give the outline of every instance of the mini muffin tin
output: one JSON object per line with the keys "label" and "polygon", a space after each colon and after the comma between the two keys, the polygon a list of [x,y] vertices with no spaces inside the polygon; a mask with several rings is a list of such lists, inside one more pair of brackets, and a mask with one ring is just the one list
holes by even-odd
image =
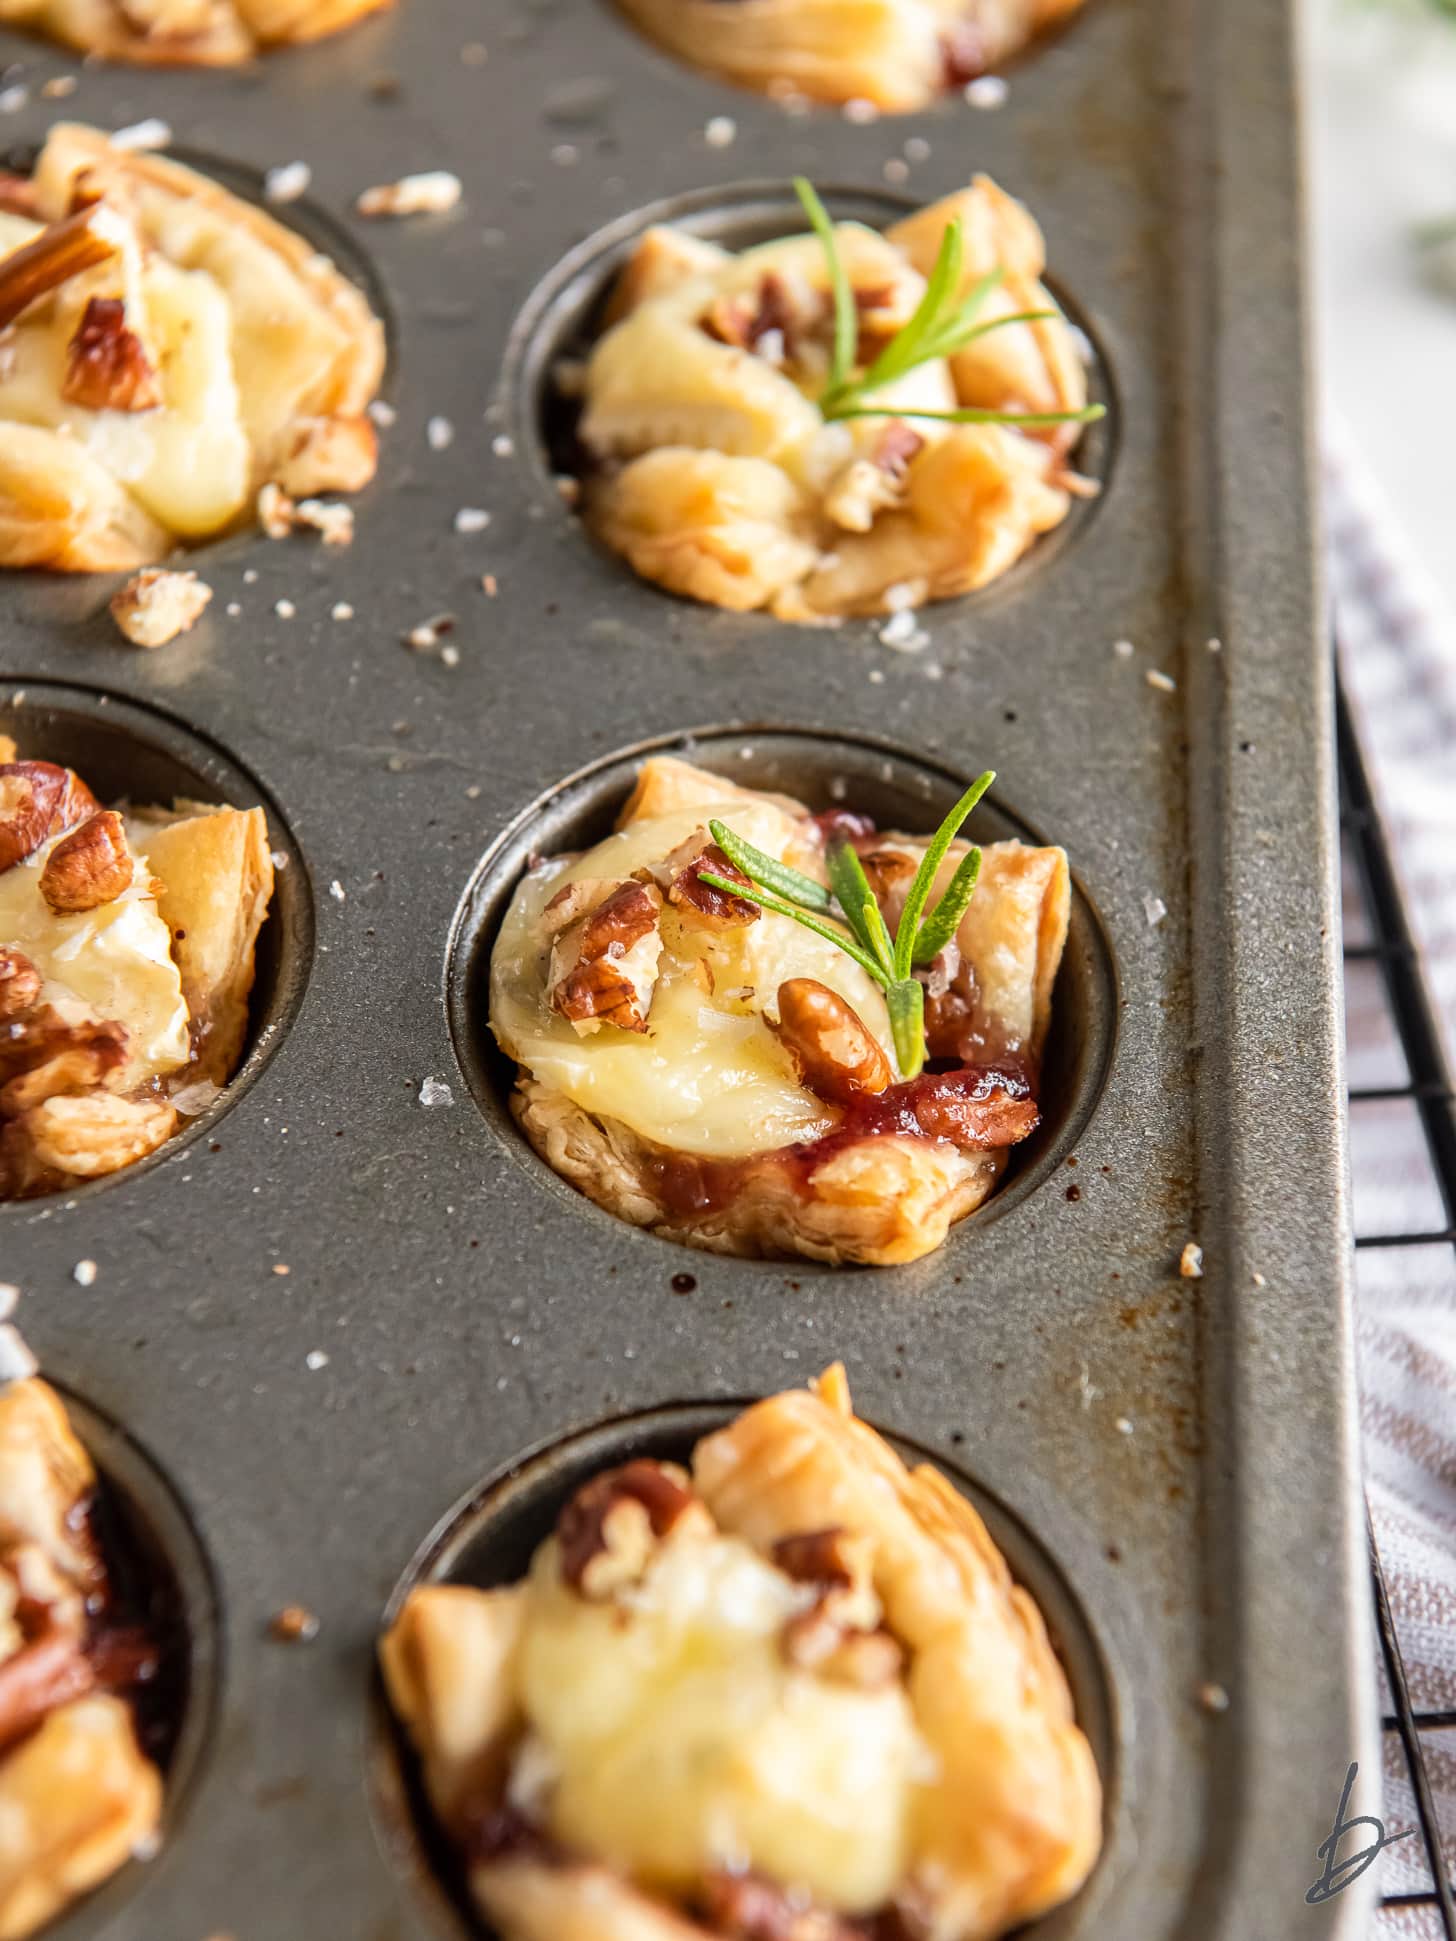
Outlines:
{"label": "mini muffin tin", "polygon": [[[20,150],[62,113],[112,128],[160,115],[184,157],[255,193],[267,168],[307,160],[309,197],[281,211],[366,282],[391,334],[390,428],[348,552],[245,534],[192,557],[216,598],[194,631],[153,655],[126,648],[104,611],[114,581],[5,575],[0,727],[111,793],[264,802],[281,868],[246,1066],[216,1109],[143,1166],[65,1197],[0,1208],[0,1275],[26,1290],[19,1318],[49,1373],[100,1413],[80,1425],[171,1567],[191,1636],[166,1846],[55,1925],[66,1941],[417,1940],[472,1931],[412,1800],[372,1671],[379,1619],[414,1575],[512,1576],[571,1476],[630,1447],[675,1448],[728,1406],[846,1360],[861,1412],[962,1478],[1051,1618],[1107,1779],[1107,1849],[1087,1890],[1036,1935],[1202,1941],[1362,1934],[1371,1877],[1322,1908],[1305,1905],[1350,1759],[1376,1774],[1350,1387],[1329,693],[1315,577],[1289,22],[1259,0],[1103,0],[1012,74],[1007,104],[861,122],[825,109],[800,116],[672,64],[599,0],[410,0],[345,36],[235,75],[94,69],[6,35],[29,98],[10,120]],[[638,753],[675,746],[729,772],[929,828],[963,776],[1000,771],[974,829],[1064,842],[1079,885],[1038,1135],[997,1196],[925,1262],[878,1272],[717,1259],[617,1224],[550,1176],[514,1132],[482,1014],[488,936],[525,856],[605,828]],[[1113,414],[1091,451],[1106,490],[995,588],[924,612],[925,649],[895,652],[871,622],[811,631],[674,602],[598,551],[560,498],[542,440],[546,376],[648,212],[747,241],[788,214],[787,178],[807,172],[843,213],[929,202],[981,169],[1027,200],[1046,230],[1054,281],[1090,336]],[[457,171],[465,198],[453,215],[369,224],[351,213],[364,187],[432,167]],[[132,1436],[187,1507],[128,1482]],[[313,1641],[279,1642],[269,1620],[288,1604],[318,1615]],[[448,612],[450,657],[404,645],[411,628]],[[1186,1242],[1203,1247],[1202,1279],[1179,1275]]]}

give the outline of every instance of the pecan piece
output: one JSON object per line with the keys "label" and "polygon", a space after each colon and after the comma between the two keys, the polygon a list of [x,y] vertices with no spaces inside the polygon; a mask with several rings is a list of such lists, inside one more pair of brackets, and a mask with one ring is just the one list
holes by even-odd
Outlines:
{"label": "pecan piece", "polygon": [[99,807],[89,789],[72,771],[47,762],[27,761],[0,764],[0,873],[23,861],[50,839],[70,829]]}
{"label": "pecan piece", "polygon": [[701,321],[702,330],[715,340],[762,355],[772,362],[781,363],[794,354],[795,333],[803,328],[807,320],[798,313],[783,278],[774,272],[764,272],[754,300],[743,296],[715,298]]}
{"label": "pecan piece", "polygon": [[0,1117],[15,1117],[60,1094],[72,1094],[91,1090],[125,1062],[128,1035],[125,1026],[113,1021],[66,1024],[52,1006],[47,1005],[0,1028]]}
{"label": "pecan piece", "polygon": [[133,860],[126,841],[123,819],[117,811],[108,809],[97,811],[54,845],[46,859],[40,879],[40,893],[55,914],[83,913],[114,900],[130,887],[133,875]]}
{"label": "pecan piece", "polygon": [[652,873],[664,890],[668,903],[716,926],[738,926],[759,920],[760,908],[746,897],[732,895],[700,880],[704,870],[732,882],[750,886],[750,879],[733,864],[718,844],[699,833],[678,846]]}
{"label": "pecan piece", "polygon": [[803,1895],[756,1874],[717,1871],[707,1874],[702,1889],[702,1912],[713,1932],[728,1941],[868,1941],[869,1930],[860,1923],[847,1921],[832,1911],[816,1905]]}
{"label": "pecan piece", "polygon": [[148,356],[140,337],[127,326],[125,302],[116,298],[91,297],[68,347],[62,398],[87,409],[138,412],[155,409],[163,402],[159,375]]}
{"label": "pecan piece", "polygon": [[32,1007],[39,996],[42,983],[39,971],[23,953],[13,948],[0,947],[0,1020],[15,1018]]}
{"label": "pecan piece", "polygon": [[81,1096],[51,1096],[24,1113],[6,1129],[13,1156],[22,1158],[22,1171],[33,1178],[55,1175],[83,1178],[100,1177],[132,1165],[162,1145],[177,1127],[177,1111],[168,1101],[155,1098],[129,1099],[95,1088]]}
{"label": "pecan piece", "polygon": [[782,1635],[783,1654],[789,1662],[824,1676],[866,1688],[887,1685],[899,1675],[904,1660],[900,1645],[881,1625],[881,1610],[872,1583],[872,1549],[866,1539],[837,1526],[781,1538],[770,1553],[773,1563],[793,1580],[814,1586],[819,1593],[813,1607],[789,1620]]}
{"label": "pecan piece", "polygon": [[644,1033],[663,945],[658,923],[663,903],[657,888],[630,880],[616,886],[559,936],[552,950],[549,974],[552,1006],[570,1022],[579,1035],[589,1035],[605,1023]]}
{"label": "pecan piece", "polygon": [[609,1596],[616,1588],[639,1580],[660,1543],[675,1532],[708,1535],[714,1528],[710,1514],[693,1491],[687,1472],[674,1465],[639,1458],[593,1478],[571,1497],[558,1517],[557,1532],[563,1581],[592,1601]]}
{"label": "pecan piece", "polygon": [[893,934],[897,928],[909,887],[917,872],[917,860],[904,852],[891,849],[876,849],[861,855],[861,863],[887,925]]}
{"label": "pecan piece", "polygon": [[797,978],[781,982],[777,993],[778,1023],[771,1027],[792,1058],[802,1084],[828,1102],[843,1106],[886,1091],[893,1077],[885,1053],[850,1005],[837,993],[815,979]]}
{"label": "pecan piece", "polygon": [[29,305],[81,272],[106,260],[119,248],[125,233],[121,220],[101,202],[93,202],[47,227],[35,238],[0,261],[0,329],[12,323]]}
{"label": "pecan piece", "polygon": [[898,479],[903,479],[911,462],[924,447],[925,438],[902,420],[896,419],[890,422],[880,434],[871,453],[871,461],[877,468]]}

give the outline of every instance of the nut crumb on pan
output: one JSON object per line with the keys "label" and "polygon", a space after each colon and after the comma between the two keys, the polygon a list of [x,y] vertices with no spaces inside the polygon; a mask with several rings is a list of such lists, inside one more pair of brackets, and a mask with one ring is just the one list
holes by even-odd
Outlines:
{"label": "nut crumb on pan", "polygon": [[242,613],[242,605],[238,602],[234,601],[228,603],[225,610],[228,617],[235,618],[240,617]]}
{"label": "nut crumb on pan", "polygon": [[1256,1270],[1251,1275],[1252,1283],[1257,1287],[1262,1288],[1267,1286],[1267,1281],[1264,1275]]}
{"label": "nut crumb on pan", "polygon": [[29,89],[23,84],[13,84],[0,91],[0,113],[11,114],[20,112],[29,102]]}
{"label": "nut crumb on pan", "polygon": [[79,1286],[88,1287],[95,1283],[98,1273],[97,1263],[92,1259],[86,1258],[77,1261],[72,1270],[72,1278]]}
{"label": "nut crumb on pan", "polygon": [[1202,1277],[1204,1256],[1202,1246],[1191,1240],[1184,1245],[1180,1256],[1179,1271],[1183,1278],[1194,1279]]}
{"label": "nut crumb on pan", "polygon": [[1231,1703],[1230,1696],[1226,1688],[1220,1683],[1213,1681],[1206,1681],[1199,1686],[1196,1694],[1198,1702],[1205,1711],[1216,1714],[1220,1714],[1228,1711]]}
{"label": "nut crumb on pan", "polygon": [[421,1106],[428,1108],[453,1105],[453,1093],[448,1083],[434,1077],[426,1077],[421,1084],[417,1099]]}
{"label": "nut crumb on pan", "polygon": [[330,882],[329,893],[332,899],[341,904],[347,900],[347,892],[339,879],[335,878]]}
{"label": "nut crumb on pan", "polygon": [[499,457],[507,457],[513,455],[515,448],[514,440],[507,434],[502,433],[492,437],[491,448],[493,454]]}
{"label": "nut crumb on pan", "polygon": [[714,148],[723,148],[731,145],[737,137],[737,126],[733,118],[725,115],[711,117],[705,126],[704,137],[707,146]]}
{"label": "nut crumb on pan", "polygon": [[264,182],[264,197],[268,203],[280,205],[293,203],[305,194],[311,183],[311,170],[308,164],[299,159],[268,169]]}
{"label": "nut crumb on pan", "polygon": [[298,1604],[291,1604],[281,1608],[269,1622],[269,1635],[277,1641],[288,1643],[309,1643],[319,1634],[320,1622],[316,1615],[306,1607]]}
{"label": "nut crumb on pan", "polygon": [[1127,639],[1119,639],[1113,643],[1113,654],[1120,659],[1131,659],[1135,653],[1134,643]]}
{"label": "nut crumb on pan", "polygon": [[377,185],[362,192],[355,203],[358,213],[367,217],[402,217],[424,213],[444,213],[455,208],[461,200],[462,186],[460,178],[448,171],[427,171],[406,176],[392,183]]}
{"label": "nut crumb on pan", "polygon": [[1120,1416],[1115,1419],[1114,1426],[1119,1434],[1129,1438],[1134,1432],[1134,1425],[1130,1418],[1124,1416]]}
{"label": "nut crumb on pan", "polygon": [[963,97],[969,106],[985,110],[994,110],[1004,105],[1009,95],[1009,85],[1003,78],[993,75],[984,75],[971,80],[963,90]]}
{"label": "nut crumb on pan", "polygon": [[212,589],[192,571],[176,571],[152,567],[135,574],[110,600],[110,612],[122,634],[135,645],[148,649],[160,647],[191,628],[213,597]]}
{"label": "nut crumb on pan", "polygon": [[309,1352],[305,1358],[305,1364],[310,1372],[319,1372],[329,1364],[329,1355],[324,1351],[316,1349]]}
{"label": "nut crumb on pan", "polygon": [[327,546],[341,547],[351,544],[354,536],[354,513],[351,507],[341,502],[309,497],[294,501],[275,481],[268,481],[261,487],[257,496],[256,509],[260,524],[268,537],[276,540],[285,538],[301,528],[319,533]]}
{"label": "nut crumb on pan", "polygon": [[42,85],[41,93],[44,98],[51,99],[65,98],[75,92],[78,84],[77,77],[68,73],[51,77]]}
{"label": "nut crumb on pan", "polygon": [[490,525],[492,516],[489,511],[474,507],[460,507],[454,515],[453,526],[455,533],[462,535],[471,535],[483,531]]}
{"label": "nut crumb on pan", "polygon": [[452,632],[456,624],[456,618],[452,613],[442,612],[411,628],[403,637],[403,644],[411,650],[419,652],[430,652],[437,648],[444,637]]}
{"label": "nut crumb on pan", "polygon": [[449,448],[454,442],[455,434],[453,423],[447,418],[441,415],[434,415],[428,421],[426,427],[426,438],[431,449],[436,452],[441,452]]}
{"label": "nut crumb on pan", "polygon": [[340,601],[335,603],[331,610],[331,618],[337,622],[347,621],[354,617],[355,609],[349,602]]}
{"label": "nut crumb on pan", "polygon": [[1144,677],[1147,684],[1161,692],[1170,693],[1176,692],[1177,685],[1174,679],[1166,673],[1156,669],[1147,669]]}
{"label": "nut crumb on pan", "polygon": [[275,1262],[270,1271],[277,1277],[286,1277],[290,1274],[291,1270],[287,1264],[280,1262]]}
{"label": "nut crumb on pan", "polygon": [[374,399],[367,408],[367,414],[372,422],[380,429],[388,429],[397,422],[397,410],[384,399]]}
{"label": "nut crumb on pan", "polygon": [[488,597],[493,598],[497,597],[499,589],[497,577],[494,573],[488,573],[482,576],[481,583],[482,590]]}
{"label": "nut crumb on pan", "polygon": [[278,618],[289,619],[296,617],[297,609],[295,603],[286,598],[280,598],[274,602],[274,611]]}

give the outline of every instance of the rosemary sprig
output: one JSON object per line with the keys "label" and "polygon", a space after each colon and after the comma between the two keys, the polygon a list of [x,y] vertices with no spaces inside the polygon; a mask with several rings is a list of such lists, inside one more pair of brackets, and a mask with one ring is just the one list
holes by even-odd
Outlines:
{"label": "rosemary sprig", "polygon": [[1031,413],[971,408],[949,411],[902,406],[875,406],[872,395],[926,362],[950,357],[984,334],[1011,324],[1048,320],[1059,314],[1053,310],[1027,311],[983,321],[978,316],[988,297],[1005,277],[999,267],[980,277],[963,299],[958,296],[965,249],[960,219],[948,224],[923,295],[913,315],[857,378],[853,373],[859,326],[852,286],[839,250],[832,220],[810,181],[798,176],[794,182],[796,194],[826,257],[833,302],[834,334],[829,380],[817,403],[826,420],[890,416],[967,423],[1002,423],[1036,429],[1067,423],[1089,424],[1106,414],[1099,403],[1073,411]]}
{"label": "rosemary sprig", "polygon": [[[715,842],[750,882],[735,881],[705,868],[698,871],[699,879],[718,890],[749,899],[767,911],[788,917],[843,950],[884,990],[898,1069],[903,1080],[916,1077],[924,1066],[924,989],[914,974],[916,966],[930,963],[954,936],[975,891],[981,866],[981,850],[973,845],[932,910],[925,910],[936,878],[962,825],[996,778],[987,770],[968,788],[931,837],[909,889],[893,939],[856,851],[848,840],[832,845],[827,858],[830,889],[762,852],[715,818],[709,824]],[[822,920],[835,906],[849,934]]]}

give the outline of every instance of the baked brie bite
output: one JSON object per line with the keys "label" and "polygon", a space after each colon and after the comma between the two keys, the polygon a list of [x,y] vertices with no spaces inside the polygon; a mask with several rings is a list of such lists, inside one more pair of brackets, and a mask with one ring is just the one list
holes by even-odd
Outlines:
{"label": "baked brie bite", "polygon": [[[676,1241],[719,1252],[883,1265],[927,1254],[992,1191],[1012,1148],[1037,1127],[1037,1074],[1069,918],[1070,880],[1064,851],[1005,841],[984,848],[978,886],[946,947],[915,973],[923,988],[925,1071],[896,1082],[896,1049],[885,991],[835,942],[748,899],[705,884],[701,872],[736,878],[708,825],[716,819],[760,852],[823,885],[837,844],[851,843],[891,931],[927,845],[925,837],[875,832],[868,820],[838,811],[818,817],[794,799],[748,790],[672,757],[645,761],[614,833],[587,852],[541,861],[518,886],[496,941],[491,966],[491,1028],[519,1069],[512,1105],[526,1137],[551,1167],[610,1213]],[[955,842],[934,879],[943,890],[968,851]]]}
{"label": "baked brie bite", "polygon": [[690,1470],[642,1458],[596,1476],[569,1500],[523,1582],[489,1591],[442,1583],[413,1590],[380,1646],[386,1691],[421,1760],[429,1802],[462,1855],[471,1894],[503,1941],[984,1941],[1068,1899],[1089,1875],[1102,1841],[1100,1776],[1036,1605],[1010,1574],[976,1511],[935,1468],[908,1469],[877,1433],[853,1416],[843,1370],[836,1366],[810,1388],[766,1399],[696,1445]]}
{"label": "baked brie bite", "polygon": [[1082,0],[620,0],[623,10],[644,33],[682,60],[738,84],[792,100],[798,96],[833,104],[862,101],[888,113],[913,111],[930,104],[943,89],[962,86],[989,72],[1077,10]]}
{"label": "baked brie bite", "polygon": [[[1082,427],[1065,415],[1087,412],[1087,374],[1070,326],[1043,285],[1044,239],[1029,212],[982,175],[969,187],[880,232],[852,222],[833,226],[834,247],[852,295],[856,341],[847,385],[858,381],[910,331],[952,227],[959,270],[939,298],[945,314],[970,304],[975,332],[950,355],[933,355],[853,396],[853,412],[839,416],[832,376],[836,327],[828,257],[819,235],[790,236],[736,254],[670,226],[648,229],[621,273],[607,312],[608,327],[571,381],[580,392],[579,446],[586,456],[581,504],[590,529],[644,579],[704,603],[810,623],[906,609],[968,592],[992,582],[1067,516],[1073,497],[1094,489],[1069,466]],[[961,411],[1050,415],[1054,423],[960,422],[929,414]],[[924,345],[953,340],[919,332]]]}
{"label": "baked brie bite", "polygon": [[89,1517],[97,1476],[56,1392],[40,1379],[9,1380],[0,1390],[0,1941],[20,1941],[156,1842],[162,1799],[162,1776],[140,1746],[128,1692],[154,1676],[160,1660],[150,1639],[115,1623],[107,1567]]}
{"label": "baked brie bite", "polygon": [[20,761],[0,736],[0,1096],[0,1198],[26,1197],[75,1185],[126,1167],[159,1147],[187,1116],[203,1111],[234,1070],[243,1051],[257,939],[272,895],[273,871],[264,812],[179,802],[174,809],[103,809],[76,772],[47,762]]}
{"label": "baked brie bite", "polygon": [[232,66],[244,63],[266,48],[308,42],[329,36],[388,4],[391,0],[0,0],[0,23],[36,32],[94,58],[148,65]]}
{"label": "baked brie bite", "polygon": [[377,445],[367,410],[384,371],[383,331],[361,293],[303,237],[197,172],[157,156],[118,147],[96,130],[67,123],[51,129],[30,177],[0,179],[0,565],[80,571],[128,570],[160,561],[177,545],[204,541],[248,522],[265,484],[294,497],[360,489],[374,474]]}

